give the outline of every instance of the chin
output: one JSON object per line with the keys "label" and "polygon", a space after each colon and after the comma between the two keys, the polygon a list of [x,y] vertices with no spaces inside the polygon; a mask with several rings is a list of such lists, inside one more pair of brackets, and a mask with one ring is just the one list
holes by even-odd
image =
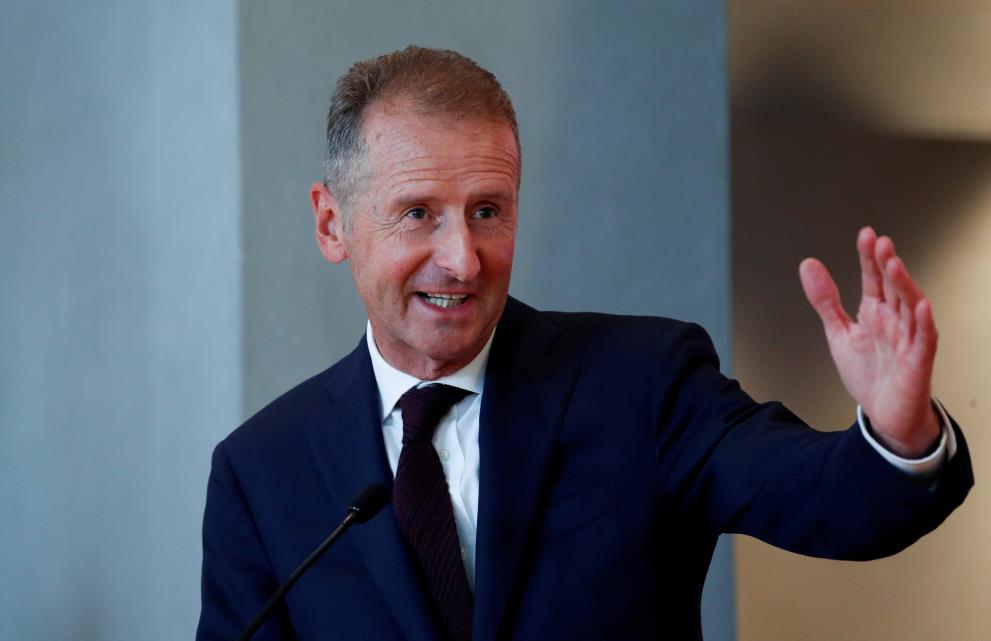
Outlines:
{"label": "chin", "polygon": [[453,362],[463,360],[465,364],[475,357],[477,351],[485,344],[477,335],[472,337],[453,337],[449,334],[440,336],[437,340],[431,341],[429,345],[424,345],[420,352],[428,355],[432,360],[439,361]]}
{"label": "chin", "polygon": [[472,352],[473,345],[464,345],[460,344],[456,345],[446,344],[436,346],[432,349],[425,350],[423,353],[429,354],[430,358],[435,361],[453,362],[464,359],[466,363],[471,360],[474,356]]}

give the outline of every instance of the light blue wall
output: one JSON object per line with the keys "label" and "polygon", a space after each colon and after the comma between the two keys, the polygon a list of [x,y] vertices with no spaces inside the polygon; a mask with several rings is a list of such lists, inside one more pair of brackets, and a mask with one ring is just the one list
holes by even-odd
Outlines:
{"label": "light blue wall", "polygon": [[[413,3],[304,0],[287,4],[252,0],[240,5],[240,44],[244,209],[244,408],[251,413],[302,378],[321,370],[353,348],[363,330],[365,316],[346,267],[324,263],[314,244],[307,194],[309,183],[319,177],[325,110],[333,82],[355,60],[397,49],[410,43],[458,49],[494,72],[514,99],[521,127],[524,171],[516,261],[511,292],[536,307],[668,315],[698,321],[710,330],[728,369],[730,343],[729,226],[724,2],[714,0],[614,3],[579,0],[430,1]],[[732,553],[723,540],[711,571],[704,603],[705,630],[709,641],[733,639]]]}
{"label": "light blue wall", "polygon": [[[626,3],[622,10],[584,0],[419,3],[229,0],[208,3],[119,0],[90,3],[7,1],[0,24],[0,215],[0,639],[169,640],[191,638],[198,610],[199,530],[210,449],[249,412],[350,350],[361,332],[364,315],[345,268],[327,266],[313,247],[306,189],[319,172],[323,119],[331,83],[353,60],[414,43],[458,48],[497,73],[513,96],[520,116],[525,161],[514,294],[539,307],[664,314],[697,320],[708,327],[725,358],[729,353],[728,221],[726,171],[725,27],[722,2]],[[732,640],[732,570],[728,547],[721,547],[706,591],[706,639]]]}
{"label": "light blue wall", "polygon": [[237,152],[236,26],[234,0],[216,2],[120,0],[113,2],[5,2],[0,20],[0,306],[0,639],[32,641],[174,640],[191,638],[199,605],[200,522],[211,446],[240,419],[239,169]]}

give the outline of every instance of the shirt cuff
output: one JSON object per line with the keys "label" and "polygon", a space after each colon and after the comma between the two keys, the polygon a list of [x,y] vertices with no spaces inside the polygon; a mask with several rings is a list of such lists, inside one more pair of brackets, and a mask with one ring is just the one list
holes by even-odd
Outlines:
{"label": "shirt cuff", "polygon": [[857,420],[862,434],[867,441],[885,460],[898,469],[910,476],[921,479],[931,478],[937,475],[941,469],[944,462],[953,458],[956,454],[957,446],[955,435],[950,422],[943,406],[937,399],[933,398],[933,404],[941,425],[941,435],[936,449],[924,457],[916,459],[904,458],[893,453],[875,439],[869,426],[869,420],[864,414],[861,406],[857,405]]}

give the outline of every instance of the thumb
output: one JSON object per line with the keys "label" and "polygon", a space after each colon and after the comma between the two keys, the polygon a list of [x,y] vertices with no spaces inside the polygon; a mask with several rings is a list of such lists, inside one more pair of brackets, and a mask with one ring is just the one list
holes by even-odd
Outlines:
{"label": "thumb", "polygon": [[804,292],[809,302],[818,314],[828,332],[838,329],[843,329],[852,322],[842,306],[836,284],[825,266],[818,260],[814,258],[807,258],[800,264],[799,273]]}

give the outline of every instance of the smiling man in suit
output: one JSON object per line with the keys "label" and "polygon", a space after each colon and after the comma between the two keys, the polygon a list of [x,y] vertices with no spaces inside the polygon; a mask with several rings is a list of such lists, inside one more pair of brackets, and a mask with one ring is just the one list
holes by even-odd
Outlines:
{"label": "smiling man in suit", "polygon": [[886,239],[865,228],[858,239],[864,295],[856,322],[844,313],[831,277],[819,261],[808,259],[799,270],[806,293],[820,316],[840,375],[859,407],[857,423],[844,433],[815,432],[778,404],[757,404],[721,373],[711,343],[700,327],[667,319],[539,312],[508,297],[515,238],[521,162],[516,119],[508,97],[492,75],[458,53],[412,47],[354,65],[338,83],[330,108],[325,180],[311,187],[317,243],[329,262],[347,262],[369,317],[365,335],[351,354],[270,404],[218,445],[214,454],[204,526],[203,606],[197,639],[232,639],[273,591],[335,525],[353,492],[374,481],[392,488],[393,504],[372,521],[347,535],[299,582],[256,639],[478,639],[699,639],[701,589],[717,536],[723,532],[747,533],[793,551],[834,558],[865,559],[896,553],[939,524],[964,498],[973,480],[963,436],[929,394],[936,335],[931,309]]}

